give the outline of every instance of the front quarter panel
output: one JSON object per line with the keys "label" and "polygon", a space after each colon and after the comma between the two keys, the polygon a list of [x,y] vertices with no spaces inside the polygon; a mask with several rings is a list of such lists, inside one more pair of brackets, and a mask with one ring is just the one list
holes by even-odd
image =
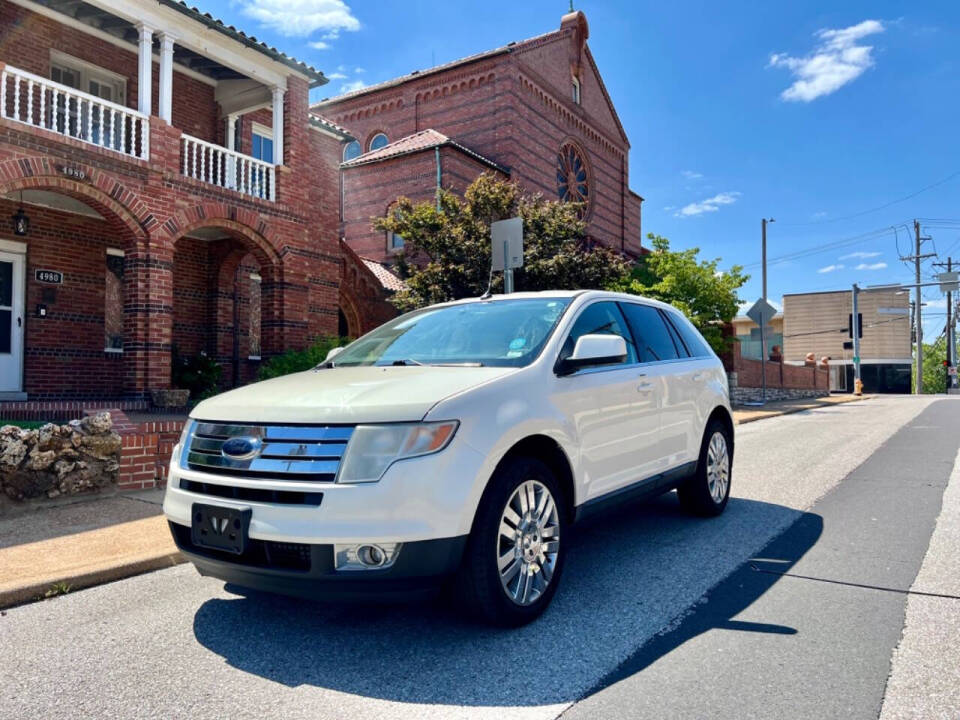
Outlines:
{"label": "front quarter panel", "polygon": [[[460,423],[456,440],[466,444],[485,458],[476,477],[471,498],[471,521],[487,483],[503,457],[521,440],[536,435],[546,436],[557,443],[568,459],[574,480],[575,497],[580,498],[581,473],[579,446],[574,419],[567,417],[552,404],[546,390],[553,379],[550,368],[531,366],[509,376],[445,399],[430,410],[425,420],[458,419]],[[549,372],[551,377],[540,377],[545,372]]]}

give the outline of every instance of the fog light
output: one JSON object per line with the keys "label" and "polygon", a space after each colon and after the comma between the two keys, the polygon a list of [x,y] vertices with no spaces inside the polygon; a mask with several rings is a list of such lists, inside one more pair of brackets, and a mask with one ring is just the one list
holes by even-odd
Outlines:
{"label": "fog light", "polygon": [[402,543],[386,543],[376,544],[366,543],[357,545],[335,545],[335,566],[337,570],[351,571],[384,569],[393,565],[400,551]]}

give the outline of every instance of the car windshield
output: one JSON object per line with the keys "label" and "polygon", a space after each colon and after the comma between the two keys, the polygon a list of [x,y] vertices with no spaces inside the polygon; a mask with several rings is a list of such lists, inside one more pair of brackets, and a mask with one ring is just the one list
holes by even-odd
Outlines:
{"label": "car windshield", "polygon": [[571,299],[555,297],[482,301],[425,309],[408,313],[382,326],[351,344],[333,359],[334,367],[374,365],[449,365],[517,367],[528,365],[537,357]]}

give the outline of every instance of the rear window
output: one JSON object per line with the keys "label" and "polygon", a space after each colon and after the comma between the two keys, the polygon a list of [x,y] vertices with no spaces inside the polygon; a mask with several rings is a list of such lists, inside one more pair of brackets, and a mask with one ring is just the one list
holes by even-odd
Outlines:
{"label": "rear window", "polygon": [[696,357],[708,357],[713,355],[712,349],[699,332],[686,318],[675,312],[668,312],[673,325],[679,333],[691,356]]}

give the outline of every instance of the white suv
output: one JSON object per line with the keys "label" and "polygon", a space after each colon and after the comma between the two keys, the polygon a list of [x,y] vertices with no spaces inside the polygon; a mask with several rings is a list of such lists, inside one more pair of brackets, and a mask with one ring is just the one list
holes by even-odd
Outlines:
{"label": "white suv", "polygon": [[452,577],[464,604],[478,617],[504,626],[529,622],[543,611],[558,588],[572,522],[601,507],[677,489],[682,506],[705,517],[723,512],[730,490],[733,436],[727,379],[722,364],[693,326],[671,306],[634,296],[599,291],[515,293],[437,305],[398,317],[332,355],[316,369],[243,387],[198,404],[172,457],[164,506],[176,543],[201,572],[249,588],[313,597],[374,597],[422,592]]}

